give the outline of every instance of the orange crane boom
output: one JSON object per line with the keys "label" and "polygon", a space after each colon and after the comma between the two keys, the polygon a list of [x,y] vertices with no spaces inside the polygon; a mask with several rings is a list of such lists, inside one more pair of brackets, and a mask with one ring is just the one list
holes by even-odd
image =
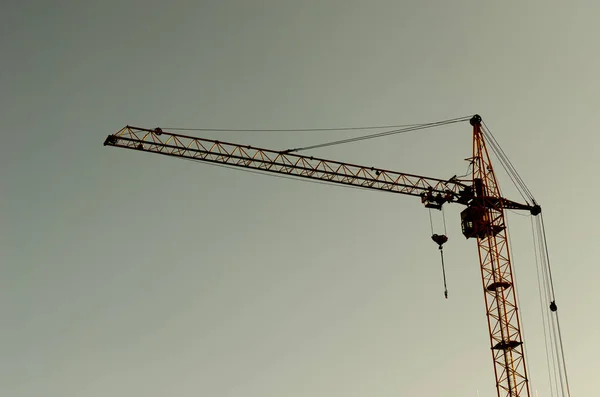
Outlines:
{"label": "orange crane boom", "polygon": [[481,127],[481,117],[475,114],[470,120],[473,130],[472,179],[451,178],[447,180],[397,172],[294,154],[289,151],[277,151],[166,132],[159,128],[149,129],[128,126],[106,138],[105,145],[230,166],[248,168],[266,172],[384,191],[420,197],[423,204],[428,208],[441,209],[444,203],[458,203],[467,207],[461,212],[462,233],[465,237],[477,239],[482,281],[498,397],[509,397],[530,396],[519,315],[517,307],[504,210],[509,209],[529,211],[533,216],[541,213],[540,205],[512,201],[501,197]]}

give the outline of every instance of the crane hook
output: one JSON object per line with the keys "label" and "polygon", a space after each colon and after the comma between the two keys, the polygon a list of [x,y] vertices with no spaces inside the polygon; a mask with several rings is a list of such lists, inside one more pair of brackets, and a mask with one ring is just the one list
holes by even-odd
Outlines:
{"label": "crane hook", "polygon": [[444,244],[448,241],[448,237],[445,235],[443,235],[433,234],[431,237],[433,241],[437,244],[438,244],[440,251],[443,247],[443,243]]}
{"label": "crane hook", "polygon": [[441,263],[443,276],[444,290],[444,295],[447,300],[448,298],[448,294],[446,278],[443,251],[443,244],[445,244],[448,240],[448,236],[444,235],[433,234],[431,238],[437,244],[440,251],[441,259]]}

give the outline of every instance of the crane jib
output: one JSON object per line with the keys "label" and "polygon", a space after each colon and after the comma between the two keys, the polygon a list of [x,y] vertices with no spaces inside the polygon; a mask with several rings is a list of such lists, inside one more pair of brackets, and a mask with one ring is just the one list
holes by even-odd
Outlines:
{"label": "crane jib", "polygon": [[[277,151],[182,135],[165,132],[159,129],[152,130],[134,127],[126,127],[118,133],[107,137],[103,145],[126,148],[199,161],[254,169],[265,172],[285,174],[296,177],[310,179],[317,179],[321,181],[401,194],[419,196],[427,208],[441,209],[442,204],[456,202],[467,206],[473,198],[473,193],[469,181],[454,177],[447,180],[391,171],[373,167],[362,166],[289,153],[285,151]],[[507,208],[516,209],[529,209],[529,205],[525,205],[502,199]]]}
{"label": "crane jib", "polygon": [[191,147],[188,142],[185,146],[173,139],[169,143],[156,140],[143,139],[133,136],[111,135],[105,140],[105,145],[137,150],[207,162],[218,163],[230,166],[250,168],[266,172],[287,174],[293,176],[319,180],[328,182],[409,195],[424,196],[433,194],[444,202],[458,202],[462,192],[469,187],[464,181],[454,180],[447,181],[440,179],[423,177],[415,175],[398,173],[377,168],[360,166],[310,157],[267,150],[263,149],[196,138]]}

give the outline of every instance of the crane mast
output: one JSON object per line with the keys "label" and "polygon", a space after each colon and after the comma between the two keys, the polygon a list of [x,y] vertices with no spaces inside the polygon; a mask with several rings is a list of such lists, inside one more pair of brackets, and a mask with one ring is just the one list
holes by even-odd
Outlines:
{"label": "crane mast", "polygon": [[[512,267],[510,260],[508,239],[503,206],[499,205],[496,198],[500,196],[500,192],[481,129],[481,117],[475,116],[470,120],[473,128],[473,184],[475,191],[475,198],[461,214],[464,235],[468,238],[476,238],[477,242],[492,354],[497,385],[498,396],[530,396],[523,348],[523,343],[515,293]],[[534,205],[530,211],[535,215],[539,214],[540,208]]]}
{"label": "crane mast", "polygon": [[149,129],[128,126],[106,138],[104,145],[235,167],[247,168],[269,173],[281,174],[333,183],[420,197],[423,204],[428,208],[441,209],[445,203],[457,203],[466,207],[461,213],[462,234],[467,238],[473,238],[477,241],[482,281],[498,397],[530,397],[522,336],[509,251],[508,239],[504,209],[527,210],[533,215],[538,215],[542,210],[537,204],[521,203],[509,200],[501,196],[481,127],[481,117],[475,114],[470,120],[473,130],[472,179],[443,179],[426,177],[300,155],[285,151],[271,150],[166,132],[159,128]]}

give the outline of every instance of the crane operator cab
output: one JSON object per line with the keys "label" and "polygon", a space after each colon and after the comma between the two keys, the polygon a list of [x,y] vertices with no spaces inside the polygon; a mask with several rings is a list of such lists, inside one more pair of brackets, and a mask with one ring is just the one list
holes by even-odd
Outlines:
{"label": "crane operator cab", "polygon": [[493,219],[493,212],[484,203],[487,196],[483,181],[478,178],[474,178],[474,191],[468,192],[474,194],[470,203],[461,213],[462,234],[467,238],[476,238],[483,239],[488,237],[495,236],[506,228],[502,221],[501,225],[497,223],[498,219]]}
{"label": "crane operator cab", "polygon": [[490,214],[485,208],[481,207],[470,206],[461,212],[462,233],[467,238],[478,238],[482,239],[496,235],[506,228],[504,225],[499,225],[493,224],[490,218]]}

